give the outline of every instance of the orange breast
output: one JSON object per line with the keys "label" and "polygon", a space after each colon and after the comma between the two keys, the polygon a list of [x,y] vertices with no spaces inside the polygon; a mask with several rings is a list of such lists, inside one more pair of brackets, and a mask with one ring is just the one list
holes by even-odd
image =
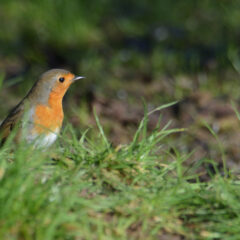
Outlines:
{"label": "orange breast", "polygon": [[43,105],[37,105],[35,109],[34,122],[34,132],[36,132],[40,134],[43,133],[48,133],[52,131],[54,132],[57,128],[60,129],[62,125],[63,117],[64,117],[62,107],[62,96],[59,96],[59,94],[53,93],[51,93],[49,98],[48,105],[49,106]]}

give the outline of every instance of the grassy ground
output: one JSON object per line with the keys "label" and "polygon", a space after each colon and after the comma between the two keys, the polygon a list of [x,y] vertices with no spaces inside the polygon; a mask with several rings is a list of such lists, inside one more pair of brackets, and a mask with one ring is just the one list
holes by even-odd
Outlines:
{"label": "grassy ground", "polygon": [[[201,164],[210,163],[214,169],[214,161],[210,159],[203,159],[191,167],[184,164],[191,154],[182,154],[175,146],[167,144],[169,137],[185,129],[173,129],[168,125],[161,129],[157,127],[151,133],[147,134],[147,116],[143,119],[130,144],[112,147],[109,143],[96,116],[98,128],[94,140],[88,138],[88,132],[83,133],[79,140],[72,127],[68,124],[57,143],[48,153],[33,149],[23,143],[15,147],[14,152],[10,152],[12,148],[11,139],[0,151],[0,239],[42,239],[46,240],[55,239],[217,239],[239,239],[240,233],[239,225],[240,221],[239,211],[240,183],[237,176],[233,176],[227,171],[219,173],[217,167],[214,171],[209,168],[209,181],[205,182],[200,181],[200,175],[197,171]],[[50,160],[53,155],[57,156],[54,160]]]}
{"label": "grassy ground", "polygon": [[[0,149],[0,240],[61,239],[65,240],[112,239],[158,239],[163,240],[194,239],[240,239],[239,196],[240,149],[239,144],[240,134],[239,121],[230,102],[235,102],[236,112],[240,110],[239,76],[240,72],[239,42],[240,30],[240,2],[232,0],[224,1],[202,1],[136,0],[126,1],[94,0],[28,1],[2,0],[1,4],[0,25],[0,121],[4,119],[8,111],[20,101],[42,72],[52,68],[66,68],[87,78],[73,85],[64,99],[65,127],[57,143],[47,152],[42,152],[24,144],[13,146],[10,139],[6,146]],[[177,104],[161,111],[161,120],[158,126],[159,112],[155,112],[141,122],[144,112],[142,98],[146,103],[146,113],[163,103],[179,100]],[[101,121],[94,119],[94,108]],[[172,125],[166,125],[171,120]]]}

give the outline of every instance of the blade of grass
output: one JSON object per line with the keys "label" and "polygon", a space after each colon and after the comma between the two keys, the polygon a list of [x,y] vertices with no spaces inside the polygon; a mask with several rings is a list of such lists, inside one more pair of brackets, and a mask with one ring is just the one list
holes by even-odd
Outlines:
{"label": "blade of grass", "polygon": [[101,125],[98,117],[96,113],[96,112],[95,108],[93,111],[94,115],[97,125],[97,126],[99,130],[103,140],[109,152],[110,150],[111,152],[110,143],[108,141],[103,129]]}
{"label": "blade of grass", "polygon": [[204,125],[209,131],[213,136],[215,139],[217,143],[222,156],[222,160],[224,173],[225,177],[229,176],[230,173],[228,172],[226,162],[226,158],[225,154],[224,147],[220,140],[215,132],[205,120],[203,123]]}

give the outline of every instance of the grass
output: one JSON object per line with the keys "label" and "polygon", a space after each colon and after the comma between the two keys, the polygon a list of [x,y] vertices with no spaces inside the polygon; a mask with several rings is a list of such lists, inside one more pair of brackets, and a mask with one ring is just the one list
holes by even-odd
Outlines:
{"label": "grass", "polygon": [[[0,151],[0,239],[41,239],[45,240],[56,239],[171,239],[178,236],[187,239],[239,239],[240,233],[239,225],[240,221],[240,182],[235,175],[228,178],[219,173],[213,174],[208,182],[201,182],[194,166],[190,168],[185,163],[189,155],[183,154],[173,146],[168,145],[169,135],[177,133],[183,129],[171,129],[169,125],[161,129],[157,125],[155,130],[147,134],[147,127],[148,115],[146,114],[130,144],[114,148],[108,141],[101,126],[100,121],[96,116],[97,124],[99,128],[98,136],[93,139],[89,139],[87,130],[79,139],[70,125],[65,128],[57,144],[48,152],[43,152],[22,143],[15,147],[13,153],[11,141],[7,143]],[[58,160],[50,160],[53,154],[58,155]],[[158,109],[167,108],[169,103]],[[214,161],[205,158],[205,162]]]}

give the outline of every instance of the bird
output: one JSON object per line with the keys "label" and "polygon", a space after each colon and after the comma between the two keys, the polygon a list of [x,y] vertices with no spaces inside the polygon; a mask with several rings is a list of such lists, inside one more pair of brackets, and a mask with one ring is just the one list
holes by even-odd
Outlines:
{"label": "bird", "polygon": [[80,79],[85,78],[82,76],[77,76],[69,71],[62,69],[51,69],[42,74],[27,94],[10,112],[0,126],[0,145],[2,146],[10,135],[13,130],[16,129],[16,134],[13,140],[17,143],[23,140],[29,143],[33,143],[36,148],[48,148],[55,142],[61,129],[64,116],[62,101],[65,94],[71,84]]}

